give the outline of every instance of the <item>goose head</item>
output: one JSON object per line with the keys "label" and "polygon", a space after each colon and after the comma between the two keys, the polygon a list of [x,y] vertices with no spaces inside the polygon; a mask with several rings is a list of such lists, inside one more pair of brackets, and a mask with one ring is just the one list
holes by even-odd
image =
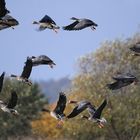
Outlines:
{"label": "goose head", "polygon": [[75,17],[73,17],[69,19],[74,20],[78,21],[79,19]]}
{"label": "goose head", "polygon": [[39,22],[35,21],[33,21],[32,24],[39,24]]}
{"label": "goose head", "polygon": [[71,104],[77,104],[78,102],[79,101],[69,100],[68,103]]}

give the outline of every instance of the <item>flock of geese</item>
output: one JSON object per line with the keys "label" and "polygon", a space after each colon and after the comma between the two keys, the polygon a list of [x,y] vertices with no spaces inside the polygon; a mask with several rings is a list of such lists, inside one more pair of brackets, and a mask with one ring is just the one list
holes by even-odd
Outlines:
{"label": "flock of geese", "polygon": [[[53,117],[58,120],[58,126],[62,125],[64,120],[73,118],[77,116],[81,113],[86,110],[88,110],[88,114],[86,115],[81,116],[81,118],[91,121],[95,122],[102,129],[107,122],[105,118],[101,117],[102,112],[105,107],[107,104],[107,99],[104,99],[100,106],[99,107],[95,107],[92,103],[86,100],[78,101],[67,101],[66,95],[62,92],[59,93],[59,98],[56,105],[55,109],[51,111],[45,108],[41,110],[47,112]],[[10,74],[12,75],[10,76],[15,78],[19,81],[29,85],[31,87],[32,83],[29,79],[31,72],[34,66],[35,67],[41,65],[49,65],[52,69],[54,65],[56,65],[48,56],[44,55],[41,55],[36,57],[36,56],[27,57],[26,61],[24,65],[22,73],[18,76],[14,74]],[[116,90],[129,85],[133,83],[137,83],[138,79],[133,75],[129,73],[125,74],[119,74],[113,77],[112,77],[115,81],[115,82],[105,85],[111,90]],[[20,23],[15,19],[9,15],[10,11],[8,9],[7,11],[5,0],[0,0],[0,30],[10,27],[14,29],[14,26],[18,25]],[[75,21],[74,22],[67,26],[61,27],[65,30],[70,30],[68,31],[77,30],[81,30],[85,28],[89,27],[93,30],[95,30],[98,25],[94,22],[92,20],[86,19],[79,19],[74,17],[70,18]],[[0,108],[5,112],[15,115],[19,115],[18,111],[14,109],[17,103],[18,97],[16,93],[16,91],[11,91],[11,97],[8,103],[6,103],[0,100]],[[37,24],[39,25],[39,29],[37,30],[41,31],[47,28],[51,29],[57,33],[57,31],[60,27],[52,20],[52,18],[47,15],[46,15],[39,21],[34,21],[33,24]],[[136,43],[133,47],[130,48],[131,51],[135,52],[135,55],[140,55],[140,43]],[[64,114],[64,113],[67,103],[71,104],[75,104],[75,106],[71,112],[67,115]],[[5,73],[6,72],[3,72],[0,77],[0,93],[2,90],[3,84]]]}

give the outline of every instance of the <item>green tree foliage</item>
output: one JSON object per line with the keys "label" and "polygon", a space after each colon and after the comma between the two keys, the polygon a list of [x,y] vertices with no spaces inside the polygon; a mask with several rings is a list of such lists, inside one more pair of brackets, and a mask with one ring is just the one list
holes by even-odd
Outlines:
{"label": "green tree foliage", "polygon": [[94,52],[82,57],[78,61],[78,66],[79,70],[77,76],[73,80],[73,86],[71,94],[71,99],[78,100],[86,99],[92,102],[95,106],[99,106],[104,99],[104,98],[108,98],[108,104],[104,111],[103,111],[102,115],[107,119],[108,123],[103,129],[98,128],[96,124],[85,120],[81,120],[80,117],[75,118],[68,121],[65,126],[65,136],[71,138],[78,140],[92,140],[96,138],[101,138],[105,140],[138,140],[140,137],[140,83],[136,85],[131,84],[131,85],[115,91],[110,91],[105,85],[113,82],[112,77],[118,73],[130,73],[136,76],[140,81],[140,57],[132,55],[132,53],[129,48],[133,46],[135,43],[140,42],[140,34],[136,34],[133,38],[131,38],[124,40],[118,39],[114,41],[107,41],[101,44],[101,46],[94,54]]}
{"label": "green tree foliage", "polygon": [[17,109],[20,115],[18,116],[14,116],[10,114],[0,111],[0,139],[8,139],[8,137],[25,136],[31,135],[32,133],[31,124],[30,124],[32,120],[39,118],[40,111],[46,100],[40,90],[38,84],[34,83],[31,87],[22,83],[18,82],[13,80],[5,79],[3,89],[1,94],[0,92],[0,99],[6,102],[8,101],[11,95],[11,93],[10,95],[11,90],[15,90],[17,92],[18,98],[18,102],[16,107],[14,108]]}

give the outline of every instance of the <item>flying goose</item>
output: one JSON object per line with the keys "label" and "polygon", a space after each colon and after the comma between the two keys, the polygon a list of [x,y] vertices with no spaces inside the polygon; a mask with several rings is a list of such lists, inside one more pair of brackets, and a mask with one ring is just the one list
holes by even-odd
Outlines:
{"label": "flying goose", "polygon": [[15,25],[16,26],[19,25],[19,22],[11,16],[9,15],[4,16],[1,20],[0,18],[0,30],[4,30],[3,29],[11,27],[13,30]]}
{"label": "flying goose", "polygon": [[28,80],[30,79],[28,79],[31,73],[32,69],[32,60],[29,58],[28,57],[25,63],[25,66],[24,66],[22,74],[20,76],[14,75],[12,73],[11,77],[15,77],[17,80],[28,84],[28,85],[32,85],[31,81]]}
{"label": "flying goose", "polygon": [[107,85],[108,88],[112,90],[116,90],[129,85],[133,83],[135,84],[139,81],[138,80],[136,77],[129,73],[128,73],[125,75],[120,74],[117,76],[111,77],[115,80],[116,80],[114,83],[108,84]]}
{"label": "flying goose", "polygon": [[67,116],[68,119],[75,117],[85,110],[90,106],[92,106],[90,102],[88,101],[81,101],[79,102],[70,100],[69,103],[70,104],[76,104],[75,108],[74,108],[70,114],[68,115]]}
{"label": "flying goose", "polygon": [[61,127],[63,123],[63,121],[65,117],[64,111],[66,106],[67,98],[66,100],[66,95],[62,92],[60,92],[59,95],[59,99],[58,99],[56,107],[55,106],[54,110],[51,111],[47,109],[43,108],[42,111],[44,111],[50,113],[50,115],[54,118],[59,121],[58,123],[58,127]]}
{"label": "flying goose", "polygon": [[18,111],[13,108],[16,106],[18,98],[16,92],[15,91],[11,91],[11,97],[8,103],[4,103],[4,102],[0,100],[0,107],[2,111],[3,109],[3,111],[14,115],[18,115],[20,113],[16,112]]}
{"label": "flying goose", "polygon": [[39,30],[41,31],[47,29],[45,28],[51,29],[55,31],[57,34],[57,29],[61,28],[55,24],[57,23],[54,22],[54,20],[52,20],[52,18],[47,15],[45,15],[41,20],[37,22],[38,21],[34,21],[33,24],[38,24],[39,26]]}
{"label": "flying goose", "polygon": [[2,90],[4,77],[5,75],[5,72],[3,72],[0,77],[0,93]]}
{"label": "flying goose", "polygon": [[97,109],[93,106],[88,106],[88,109],[90,117],[88,117],[84,115],[81,117],[84,118],[90,121],[96,122],[100,128],[103,128],[105,123],[107,123],[106,119],[105,118],[101,118],[101,115],[103,110],[107,104],[107,100],[105,99],[103,102]]}
{"label": "flying goose", "polygon": [[133,51],[135,56],[140,56],[140,42],[139,42],[134,45],[132,46],[134,47],[130,47],[130,50]]}
{"label": "flying goose", "polygon": [[98,26],[96,23],[89,19],[83,18],[84,19],[80,19],[73,17],[70,19],[75,21],[71,24],[67,26],[61,27],[65,30],[70,30],[68,31],[77,30],[81,30],[88,27],[91,27],[92,30],[95,30],[97,28],[94,28]]}
{"label": "flying goose", "polygon": [[33,66],[44,65],[49,65],[52,69],[54,65],[57,65],[52,61],[54,60],[51,60],[48,56],[44,55],[41,55],[36,57],[34,56],[30,57],[31,61],[32,59]]}
{"label": "flying goose", "polygon": [[8,9],[7,11],[6,4],[5,0],[0,0],[0,18],[4,17],[6,14],[10,13],[10,11]]}

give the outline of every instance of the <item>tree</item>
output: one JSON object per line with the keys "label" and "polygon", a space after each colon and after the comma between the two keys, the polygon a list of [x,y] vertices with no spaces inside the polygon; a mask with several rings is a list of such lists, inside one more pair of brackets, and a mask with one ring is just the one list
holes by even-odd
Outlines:
{"label": "tree", "polygon": [[122,40],[118,39],[114,41],[108,41],[104,42],[101,46],[95,53],[93,52],[79,59],[78,64],[79,72],[77,76],[73,80],[73,86],[71,94],[71,98],[78,100],[86,99],[92,102],[96,107],[100,104],[104,98],[108,98],[108,104],[106,108],[103,112],[103,116],[107,119],[108,123],[104,129],[99,129],[94,123],[87,121],[83,121],[78,117],[74,119],[67,122],[67,125],[65,125],[65,133],[67,137],[79,140],[86,139],[91,140],[94,138],[98,138],[100,137],[106,140],[135,140],[140,138],[140,113],[139,109],[140,103],[140,97],[139,92],[140,88],[139,85],[131,85],[115,91],[111,91],[107,88],[106,84],[113,82],[112,76],[118,73],[130,73],[134,75],[140,80],[140,57],[133,56],[129,48],[135,44],[135,43],[140,42],[140,34],[136,34],[133,38],[125,39],[127,40]]}
{"label": "tree", "polygon": [[18,102],[16,108],[20,114],[21,115],[17,116],[16,117],[10,114],[0,111],[0,133],[0,138],[4,140],[4,139],[8,139],[8,137],[25,136],[32,135],[31,121],[40,117],[40,111],[42,107],[46,102],[46,100],[41,92],[37,83],[34,83],[31,87],[22,83],[12,80],[6,78],[5,80],[3,89],[1,95],[0,93],[1,100],[8,101],[11,95],[10,94],[11,90],[15,90],[17,92],[18,98]]}

